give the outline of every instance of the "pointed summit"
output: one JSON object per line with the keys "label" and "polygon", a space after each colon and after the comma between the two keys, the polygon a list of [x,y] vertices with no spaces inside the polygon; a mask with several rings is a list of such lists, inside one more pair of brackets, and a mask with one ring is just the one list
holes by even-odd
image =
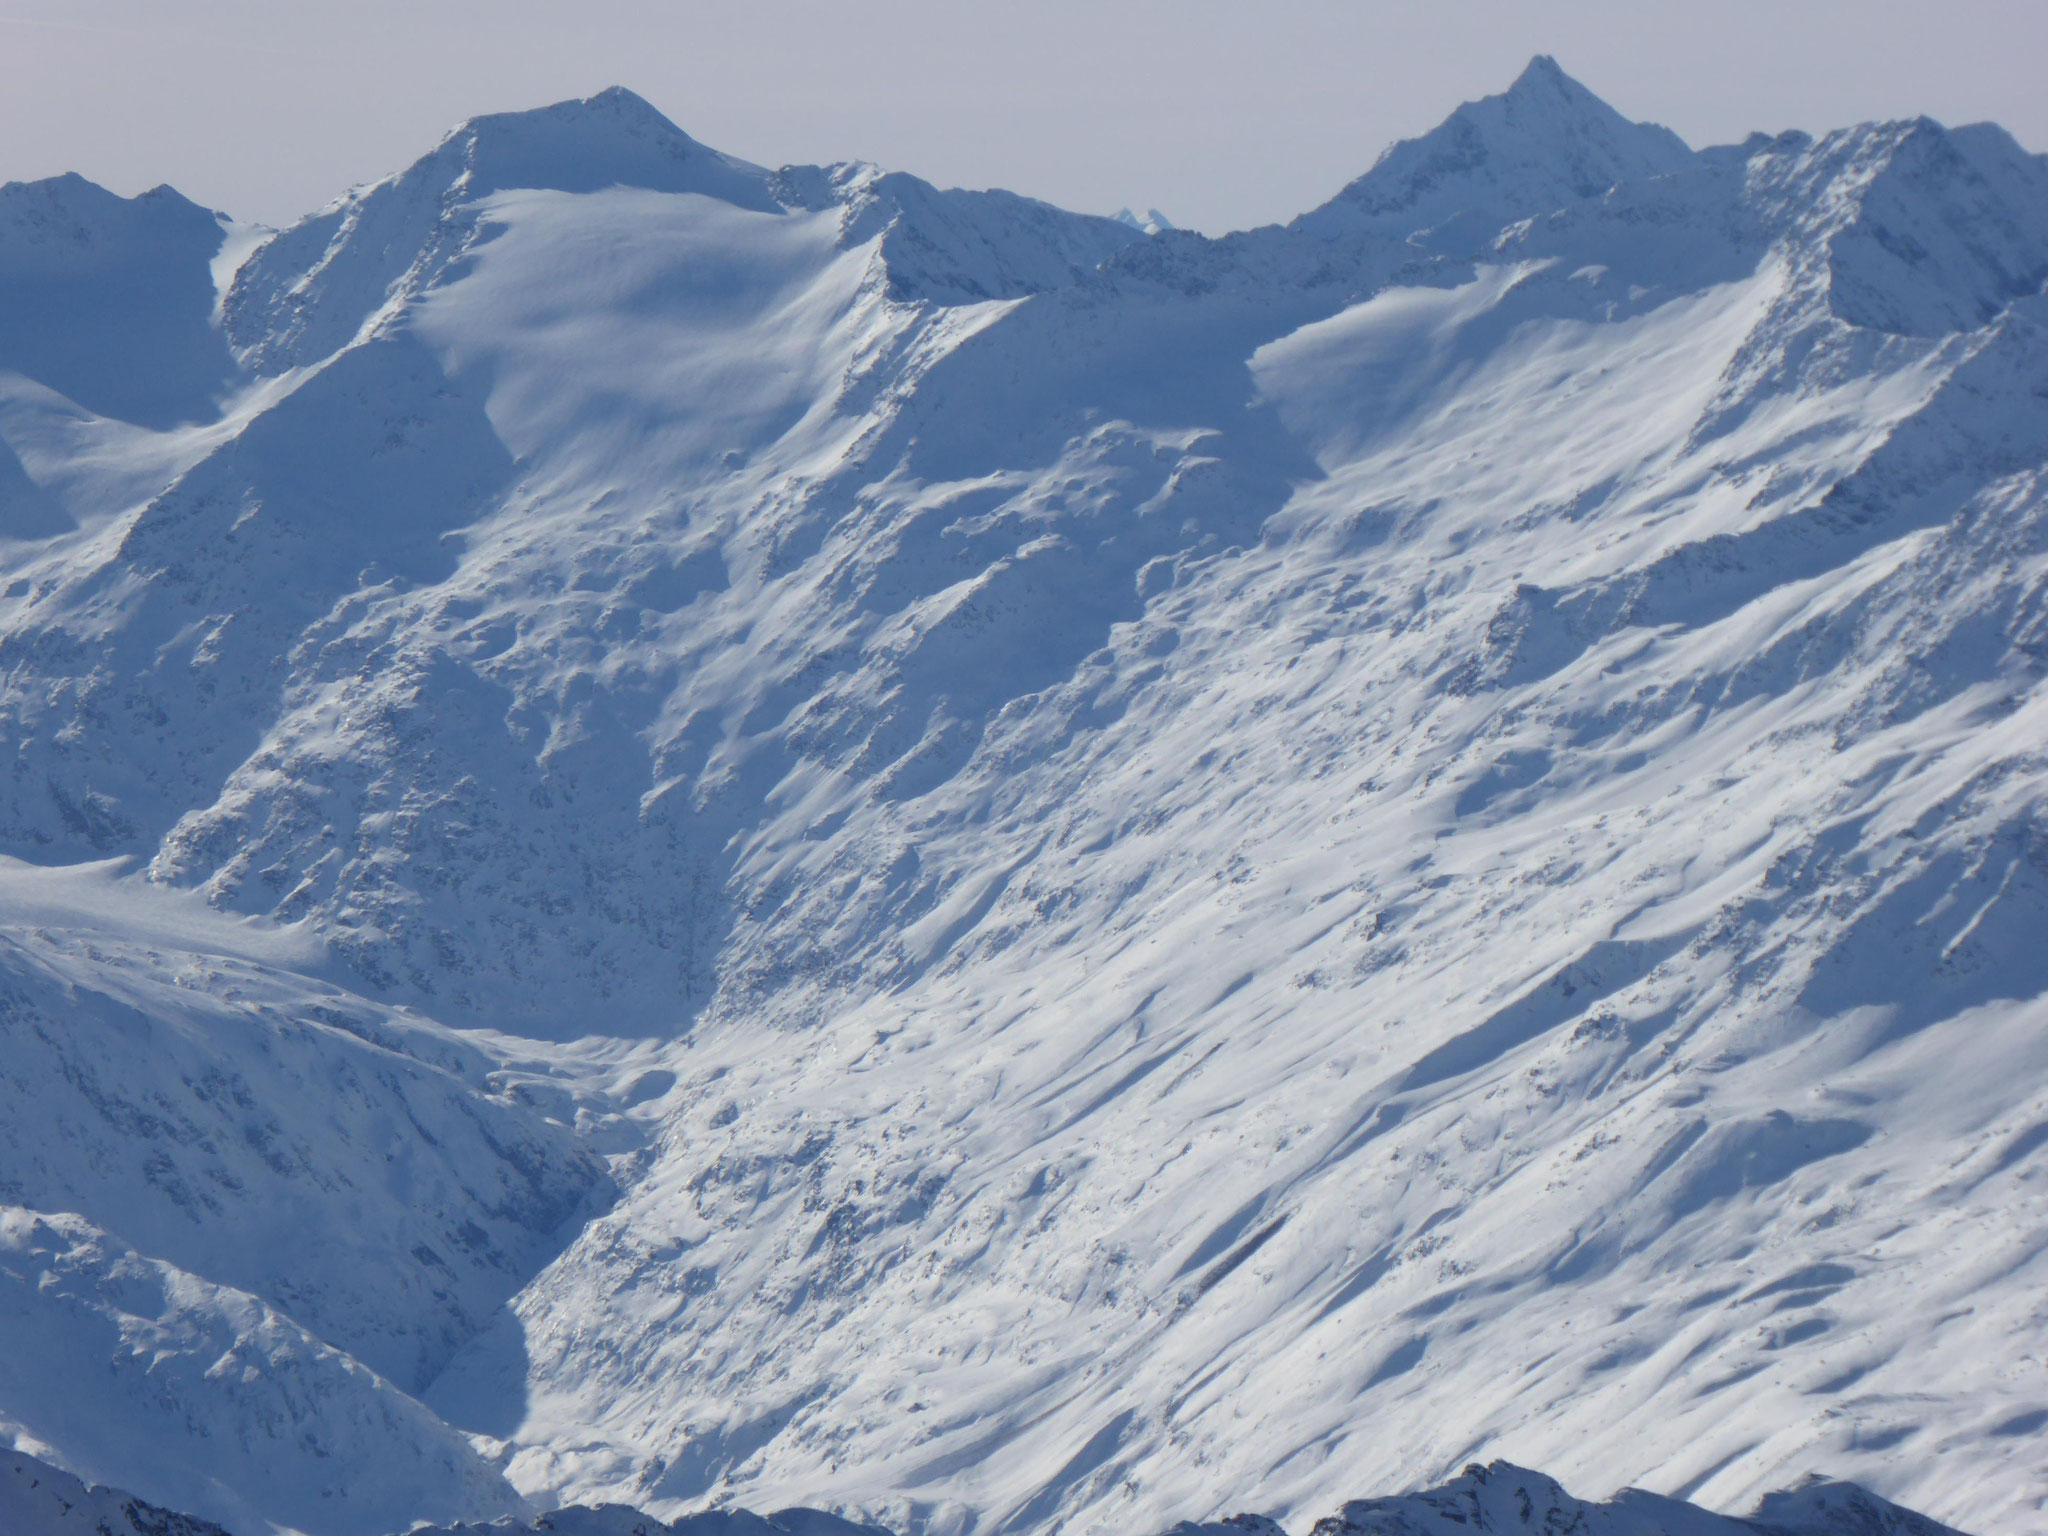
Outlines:
{"label": "pointed summit", "polygon": [[1694,153],[1669,129],[1626,119],[1543,54],[1533,59],[1507,91],[1462,105],[1431,133],[1390,146],[1367,174],[1350,184],[1331,202],[1297,220],[1295,227],[1322,234],[1353,232],[1408,236],[1427,230],[1454,244],[1482,241],[1508,222],[1594,197],[1619,183],[1670,173],[1692,163]]}
{"label": "pointed summit", "polygon": [[1567,74],[1550,54],[1540,54],[1533,57],[1505,94],[1507,99],[1526,99],[1534,94],[1545,93],[1565,97],[1576,97],[1605,106],[1587,88]]}

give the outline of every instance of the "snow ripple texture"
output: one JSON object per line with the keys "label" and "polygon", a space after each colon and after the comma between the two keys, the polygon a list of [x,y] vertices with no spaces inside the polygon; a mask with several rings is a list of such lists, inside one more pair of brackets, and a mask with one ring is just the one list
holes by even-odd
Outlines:
{"label": "snow ripple texture", "polygon": [[2048,1506],[2048,944],[2048,165],[1994,128],[1899,122],[1694,151],[1539,62],[1290,226],[1209,239],[849,165],[768,171],[699,146],[626,91],[462,126],[421,162],[280,233],[237,227],[164,189],[125,201],[75,178],[0,188],[0,1429],[23,1452],[238,1530],[353,1536],[585,1504],[824,1509],[931,1536],[1153,1529],[1245,1508],[1292,1521],[1504,1457],[1602,1497],[1627,1484],[1730,1509],[1820,1470],[1972,1530],[2024,1529]]}

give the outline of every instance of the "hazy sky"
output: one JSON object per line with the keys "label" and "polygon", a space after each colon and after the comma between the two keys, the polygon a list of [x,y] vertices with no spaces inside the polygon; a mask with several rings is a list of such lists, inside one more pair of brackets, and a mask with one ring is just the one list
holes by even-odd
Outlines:
{"label": "hazy sky", "polygon": [[1996,118],[2032,150],[2048,149],[2048,0],[1630,0],[800,0],[0,0],[0,180],[76,170],[127,194],[164,181],[241,217],[280,223],[410,161],[460,118],[629,85],[702,141],[768,165],[864,157],[950,185],[999,185],[1091,212],[1156,205],[1178,222],[1213,231],[1285,218],[1324,200],[1394,139],[1429,128],[1461,100],[1503,88],[1532,54],[1544,51],[1627,114],[1664,122],[1698,145],[1791,126],[1821,129],[1866,118],[1927,113],[1949,123]]}

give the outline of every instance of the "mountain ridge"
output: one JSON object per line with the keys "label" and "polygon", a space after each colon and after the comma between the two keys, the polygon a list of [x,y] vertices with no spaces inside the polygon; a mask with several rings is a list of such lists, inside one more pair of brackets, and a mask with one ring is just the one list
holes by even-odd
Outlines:
{"label": "mountain ridge", "polygon": [[2044,164],[1993,132],[1912,121],[1698,152],[1620,117],[1542,60],[1297,223],[1208,240],[849,165],[764,171],[704,148],[627,92],[464,124],[415,165],[256,247],[218,289],[226,227],[163,199],[106,218],[177,216],[170,348],[227,361],[192,413],[94,393],[135,355],[82,331],[78,358],[0,347],[0,722],[0,1026],[8,1047],[4,1345],[100,1390],[0,1396],[12,1441],[211,1520],[345,1536],[608,1501],[670,1519],[715,1506],[826,1506],[920,1536],[1140,1527],[1247,1505],[1290,1519],[1502,1455],[1605,1492],[1636,1481],[1738,1505],[1817,1465],[1985,1529],[2048,1498],[2022,1448],[2048,1391],[2027,1348],[2040,1257],[2042,796]]}
{"label": "mountain ridge", "polygon": [[[1618,1536],[1684,1531],[1685,1536],[1750,1533],[1760,1536],[1959,1536],[1948,1528],[1880,1500],[1854,1485],[1813,1478],[1796,1488],[1767,1496],[1749,1519],[1713,1515],[1682,1503],[1631,1489],[1600,1505],[1581,1503],[1548,1478],[1504,1462],[1470,1465],[1445,1486],[1413,1494],[1347,1503],[1339,1514],[1316,1522],[1314,1533],[1393,1532],[1416,1536],[1451,1530],[1493,1532],[1569,1527]],[[16,1451],[0,1471],[0,1512],[9,1515],[15,1536],[69,1536],[91,1520],[95,1536],[226,1536],[219,1527],[154,1507],[115,1490],[83,1485],[58,1469]],[[415,1529],[414,1536],[539,1536],[771,1536],[888,1536],[877,1527],[854,1524],[821,1510],[790,1509],[763,1518],[741,1510],[704,1511],[667,1524],[620,1506],[559,1508],[526,1524],[512,1519]],[[1241,1513],[1210,1524],[1181,1523],[1164,1536],[1285,1536],[1276,1521]]]}

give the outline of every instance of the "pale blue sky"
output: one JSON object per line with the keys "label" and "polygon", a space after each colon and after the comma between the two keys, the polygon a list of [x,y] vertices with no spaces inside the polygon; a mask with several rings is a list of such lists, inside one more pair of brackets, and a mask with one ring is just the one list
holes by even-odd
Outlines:
{"label": "pale blue sky", "polygon": [[1502,88],[1534,52],[1546,52],[1626,113],[1667,123],[1696,144],[1729,140],[1752,128],[1821,127],[1921,111],[1950,122],[1998,119],[2036,152],[2048,147],[2048,0],[1713,0],[1681,8],[1646,0],[1262,0],[1047,0],[1002,4],[939,0],[578,0],[0,0],[0,180],[77,170],[126,193],[163,181],[239,216],[279,223],[411,160],[459,118],[627,84],[705,142],[766,164],[864,157],[950,185],[1000,185],[1089,211],[1155,204],[1177,221],[1214,231],[1288,217],[1328,197],[1393,139],[1427,129],[1461,100]]}

